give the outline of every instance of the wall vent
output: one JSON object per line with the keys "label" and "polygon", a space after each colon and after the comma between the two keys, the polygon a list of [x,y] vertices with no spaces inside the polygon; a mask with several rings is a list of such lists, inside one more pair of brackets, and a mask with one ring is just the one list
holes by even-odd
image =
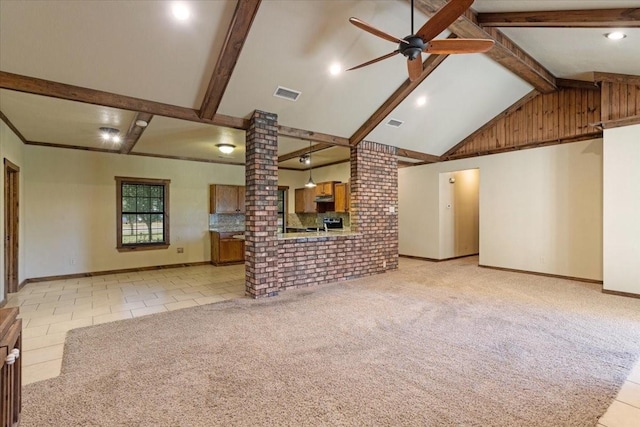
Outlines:
{"label": "wall vent", "polygon": [[386,123],[387,127],[388,126],[399,128],[404,122],[396,119],[390,118]]}
{"label": "wall vent", "polygon": [[301,93],[302,92],[291,89],[280,86],[279,85],[273,95],[273,96],[285,99],[292,101],[296,101],[301,94]]}

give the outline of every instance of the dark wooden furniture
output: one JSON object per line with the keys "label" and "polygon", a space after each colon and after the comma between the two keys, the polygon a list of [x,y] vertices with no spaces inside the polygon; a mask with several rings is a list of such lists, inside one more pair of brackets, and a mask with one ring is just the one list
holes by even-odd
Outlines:
{"label": "dark wooden furniture", "polygon": [[225,232],[211,231],[211,263],[215,265],[223,265],[227,264],[240,263],[244,262],[245,256],[245,247],[244,240],[233,238],[234,235],[243,234],[239,231],[233,232]]}
{"label": "dark wooden furniture", "polygon": [[210,186],[210,214],[245,214],[245,186],[225,185],[214,184]]}
{"label": "dark wooden furniture", "polygon": [[18,308],[8,308],[4,309],[0,309],[0,357],[2,361],[2,367],[0,373],[0,427],[17,427],[20,421],[21,405],[21,343],[22,321],[17,318],[18,312]]}

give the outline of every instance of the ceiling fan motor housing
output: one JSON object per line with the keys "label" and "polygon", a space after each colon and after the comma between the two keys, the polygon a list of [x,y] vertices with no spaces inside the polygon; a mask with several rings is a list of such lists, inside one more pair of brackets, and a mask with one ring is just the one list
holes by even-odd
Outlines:
{"label": "ceiling fan motor housing", "polygon": [[419,36],[415,35],[410,35],[402,39],[408,43],[399,43],[398,49],[402,55],[406,56],[409,60],[413,60],[419,57],[421,53],[425,48],[426,44]]}

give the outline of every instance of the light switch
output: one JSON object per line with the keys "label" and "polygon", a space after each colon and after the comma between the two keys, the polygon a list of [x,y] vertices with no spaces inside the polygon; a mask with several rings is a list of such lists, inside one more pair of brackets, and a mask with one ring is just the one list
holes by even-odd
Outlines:
{"label": "light switch", "polygon": [[395,206],[390,206],[389,209],[389,213],[395,213]]}

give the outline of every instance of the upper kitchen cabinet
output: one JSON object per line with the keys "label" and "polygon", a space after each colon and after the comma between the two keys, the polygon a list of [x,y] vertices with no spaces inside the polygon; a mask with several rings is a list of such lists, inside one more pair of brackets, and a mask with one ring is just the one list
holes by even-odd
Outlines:
{"label": "upper kitchen cabinet", "polygon": [[245,186],[222,185],[214,184],[210,186],[210,214],[245,214]]}
{"label": "upper kitchen cabinet", "polygon": [[316,193],[314,188],[300,188],[295,190],[295,213],[316,213],[316,208],[315,197]]}
{"label": "upper kitchen cabinet", "polygon": [[335,212],[349,212],[350,198],[350,190],[349,183],[337,183],[334,188]]}
{"label": "upper kitchen cabinet", "polygon": [[335,184],[339,183],[335,181],[331,181],[329,182],[322,182],[317,184],[315,188],[315,193],[316,197],[330,197],[334,195],[334,190]]}

